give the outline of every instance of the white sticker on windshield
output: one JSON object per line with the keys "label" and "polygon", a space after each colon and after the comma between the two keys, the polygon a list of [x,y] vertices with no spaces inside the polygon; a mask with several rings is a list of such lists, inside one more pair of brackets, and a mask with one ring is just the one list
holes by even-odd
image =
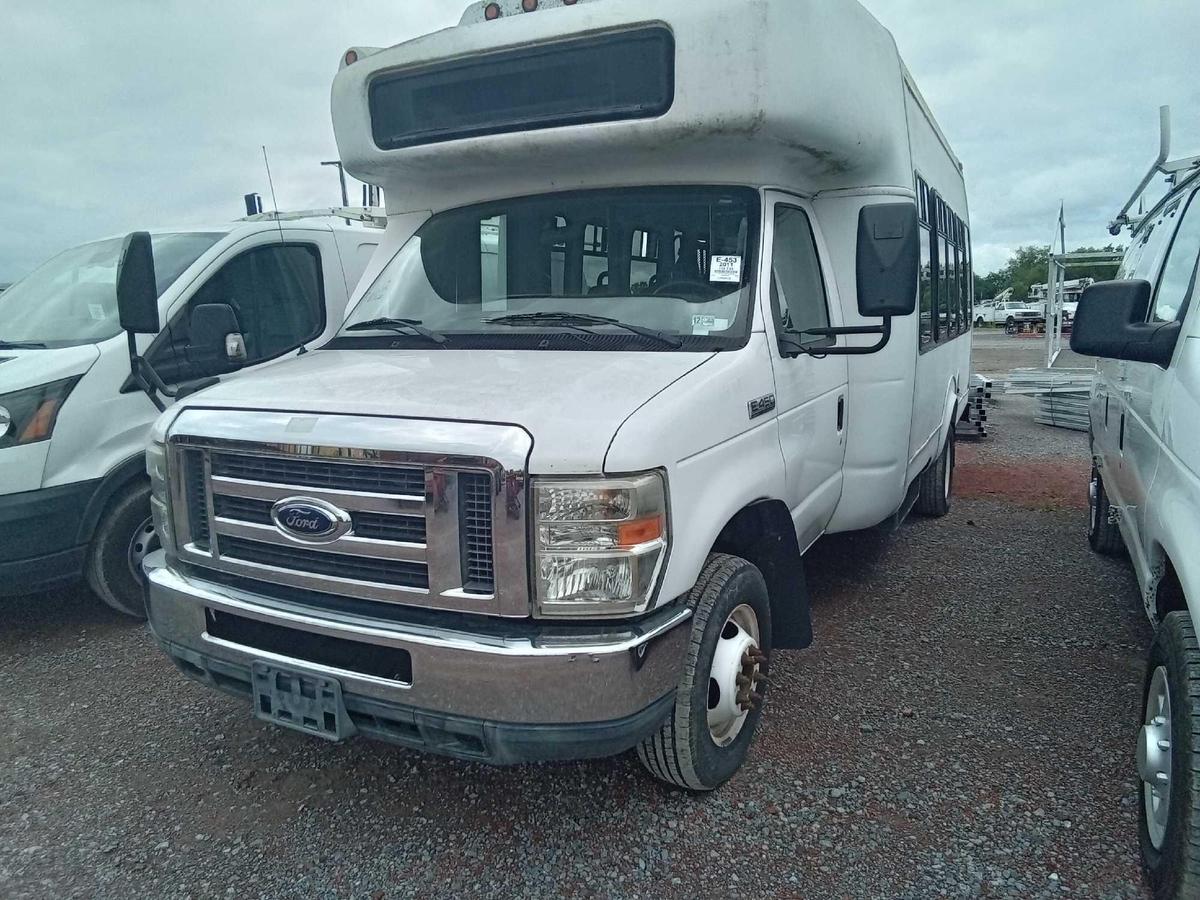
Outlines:
{"label": "white sticker on windshield", "polygon": [[717,283],[727,283],[740,284],[742,277],[742,256],[712,256],[710,266],[710,282]]}
{"label": "white sticker on windshield", "polygon": [[89,313],[92,319],[96,321],[104,321],[106,318],[105,308],[99,304],[88,304]]}
{"label": "white sticker on windshield", "polygon": [[711,332],[718,331],[724,331],[728,329],[730,324],[728,319],[717,318],[712,316],[694,315],[692,318],[692,332],[693,336],[708,336]]}

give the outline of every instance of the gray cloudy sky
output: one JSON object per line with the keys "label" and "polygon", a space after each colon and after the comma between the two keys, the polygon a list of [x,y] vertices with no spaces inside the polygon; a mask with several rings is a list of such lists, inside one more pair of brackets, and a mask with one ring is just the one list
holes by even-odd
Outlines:
{"label": "gray cloudy sky", "polygon": [[[328,107],[329,88],[341,52],[350,45],[389,45],[457,21],[467,0],[191,0],[4,0],[4,26],[0,31],[0,283],[16,279],[59,250],[96,237],[144,227],[221,222],[241,214],[243,193],[258,191],[270,202],[259,146],[268,145],[280,207],[304,208],[337,203],[336,177],[317,163],[336,154]],[[1050,241],[1060,199],[1067,202],[1070,245],[1107,242],[1104,226],[1147,167],[1157,148],[1157,106],[1167,102],[1175,108],[1176,155],[1200,154],[1200,79],[1196,78],[1200,8],[1197,0],[865,0],[867,6],[896,34],[902,52],[967,169],[978,269],[996,269],[1017,244]]]}

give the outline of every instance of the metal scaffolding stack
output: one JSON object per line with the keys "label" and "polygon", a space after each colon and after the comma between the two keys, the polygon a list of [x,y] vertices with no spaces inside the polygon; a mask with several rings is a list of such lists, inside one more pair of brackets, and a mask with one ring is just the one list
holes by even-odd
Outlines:
{"label": "metal scaffolding stack", "polygon": [[1030,396],[1036,398],[1037,406],[1034,418],[1036,423],[1085,432],[1089,429],[1089,406],[1095,372],[1091,369],[1018,369],[1009,374],[1005,391],[1009,394]]}
{"label": "metal scaffolding stack", "polygon": [[967,416],[957,424],[956,435],[959,439],[982,439],[988,436],[987,426],[988,416],[987,405],[993,395],[993,381],[986,376],[977,374],[972,377],[968,398],[968,407]]}

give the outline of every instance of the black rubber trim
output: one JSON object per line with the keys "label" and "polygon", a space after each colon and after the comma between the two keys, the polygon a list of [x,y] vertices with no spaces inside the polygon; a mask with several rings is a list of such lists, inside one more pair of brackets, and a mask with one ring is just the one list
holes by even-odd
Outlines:
{"label": "black rubber trim", "polygon": [[[579,724],[507,723],[436,713],[343,691],[343,701],[358,732],[367,737],[449,757],[500,765],[601,758],[625,753],[657,729],[673,708],[674,691],[631,716],[611,721]],[[170,642],[159,640],[159,644],[187,677],[251,701],[251,669],[198,653]]]}
{"label": "black rubber trim", "polygon": [[0,563],[42,559],[72,549],[85,542],[77,539],[80,523],[101,482],[96,480],[16,494],[0,496]]}
{"label": "black rubber trim", "polygon": [[74,583],[82,577],[87,553],[87,547],[77,547],[49,555],[25,560],[0,562],[0,597],[21,596],[45,591]]}

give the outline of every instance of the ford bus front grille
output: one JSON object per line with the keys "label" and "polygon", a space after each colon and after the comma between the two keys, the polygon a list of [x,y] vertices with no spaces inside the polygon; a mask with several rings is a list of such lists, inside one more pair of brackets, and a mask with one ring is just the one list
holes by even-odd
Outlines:
{"label": "ford bus front grille", "polygon": [[[511,539],[523,542],[523,516],[508,525],[505,505],[497,500],[504,475],[498,467],[471,469],[473,461],[434,457],[403,465],[383,459],[386,454],[305,446],[251,445],[229,448],[186,437],[171,440],[184,489],[176,495],[184,507],[172,513],[180,533],[179,554],[184,561],[243,579],[380,602],[503,615],[514,615],[515,609],[499,610],[495,558],[497,515],[505,516],[504,527],[521,529]],[[275,510],[285,502],[307,504],[338,513],[340,525],[325,538],[289,532]]]}

